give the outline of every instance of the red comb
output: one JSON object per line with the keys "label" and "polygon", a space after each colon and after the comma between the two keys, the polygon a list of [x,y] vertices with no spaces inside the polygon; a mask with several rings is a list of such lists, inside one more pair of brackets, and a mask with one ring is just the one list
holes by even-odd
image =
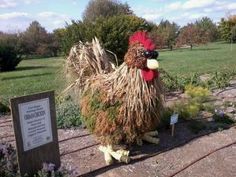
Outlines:
{"label": "red comb", "polygon": [[147,50],[154,50],[156,47],[154,43],[152,41],[148,36],[146,32],[142,31],[138,31],[136,32],[131,36],[130,36],[129,40],[129,44],[132,44],[138,42],[142,44],[143,44],[144,48]]}

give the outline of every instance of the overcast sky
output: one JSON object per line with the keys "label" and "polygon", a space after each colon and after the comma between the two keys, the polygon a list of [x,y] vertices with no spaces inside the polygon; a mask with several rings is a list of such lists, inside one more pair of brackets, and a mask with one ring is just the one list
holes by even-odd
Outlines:
{"label": "overcast sky", "polygon": [[[49,31],[51,31],[56,28],[64,27],[66,22],[70,22],[72,19],[76,20],[80,20],[83,12],[90,0],[0,0],[0,31],[11,32],[22,31],[26,29],[31,21],[36,20]],[[122,2],[127,2],[135,14],[148,20],[157,23],[159,23],[161,19],[167,19],[175,22],[180,25],[184,25],[189,22],[193,22],[198,19],[204,16],[208,16],[216,22],[218,22],[222,16],[224,17],[230,14],[236,14],[236,0],[119,0]]]}

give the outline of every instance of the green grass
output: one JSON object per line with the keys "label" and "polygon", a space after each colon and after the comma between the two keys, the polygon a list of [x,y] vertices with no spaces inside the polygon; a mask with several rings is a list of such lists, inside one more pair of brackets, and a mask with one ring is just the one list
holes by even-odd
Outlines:
{"label": "green grass", "polygon": [[[64,87],[65,80],[63,77],[63,58],[43,58],[41,59],[32,59],[24,60],[20,63],[15,71],[9,72],[0,72],[0,98],[3,98],[5,103],[9,98],[51,90],[56,90],[56,93],[59,93]],[[198,47],[194,47],[192,51],[189,49],[177,49],[179,50],[160,52],[159,62],[160,60],[160,66],[168,72],[175,74],[189,76],[193,73],[197,72],[201,74],[202,73],[209,73],[217,71],[229,71],[236,70],[236,44],[231,45],[226,43],[220,42],[212,43]]]}
{"label": "green grass", "polygon": [[159,60],[160,62],[160,67],[169,72],[173,74],[182,75],[188,76],[189,75],[196,72],[200,74],[205,73],[211,73],[217,71],[229,71],[236,70],[236,44],[231,44],[220,42],[215,42],[217,43],[212,43],[198,47],[193,47],[193,50],[187,49],[180,49],[172,51],[166,51],[160,52]]}
{"label": "green grass", "polygon": [[1,97],[6,104],[9,99],[13,97],[36,93],[45,91],[50,90],[55,90],[57,94],[62,90],[64,85],[63,72],[63,58],[43,58],[39,59],[33,59],[23,60],[17,67],[15,71],[7,72],[0,72],[0,99]]}

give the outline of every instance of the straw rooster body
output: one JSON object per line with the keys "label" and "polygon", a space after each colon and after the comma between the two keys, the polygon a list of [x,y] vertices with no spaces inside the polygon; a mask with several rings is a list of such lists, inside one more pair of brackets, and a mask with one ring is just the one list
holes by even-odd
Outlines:
{"label": "straw rooster body", "polygon": [[75,73],[76,81],[73,85],[78,96],[79,104],[85,125],[89,129],[96,135],[102,144],[99,148],[104,153],[107,164],[112,163],[113,158],[125,162],[129,162],[129,151],[123,150],[114,151],[113,146],[123,144],[131,144],[136,143],[141,145],[143,140],[158,144],[158,138],[154,137],[157,133],[156,129],[159,124],[161,113],[163,109],[163,93],[162,86],[157,69],[158,65],[157,58],[158,54],[155,50],[155,46],[148,37],[147,33],[139,31],[130,37],[128,50],[124,58],[124,63],[119,67],[114,69],[109,61],[105,51],[101,47],[98,41],[94,40],[91,44],[80,44],[72,48],[68,58],[69,70]]}

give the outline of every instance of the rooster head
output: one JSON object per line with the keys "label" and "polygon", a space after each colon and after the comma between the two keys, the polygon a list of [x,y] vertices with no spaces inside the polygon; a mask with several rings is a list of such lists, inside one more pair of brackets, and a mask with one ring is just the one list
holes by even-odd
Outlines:
{"label": "rooster head", "polygon": [[159,67],[157,59],[158,55],[158,52],[154,50],[156,49],[155,45],[152,41],[148,36],[146,32],[142,31],[136,31],[129,39],[129,47],[124,59],[125,62],[129,68],[135,68],[141,69],[141,74],[145,81],[151,81],[159,75],[157,69]]}

